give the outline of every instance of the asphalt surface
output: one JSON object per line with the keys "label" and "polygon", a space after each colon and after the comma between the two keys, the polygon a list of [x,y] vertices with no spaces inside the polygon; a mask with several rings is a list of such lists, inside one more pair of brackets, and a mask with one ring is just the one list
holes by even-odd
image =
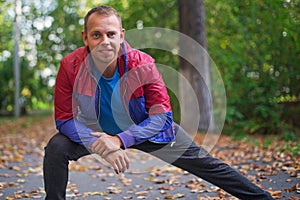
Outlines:
{"label": "asphalt surface", "polygon": [[[123,174],[119,175],[115,175],[112,170],[100,159],[93,156],[87,156],[75,162],[70,162],[70,170],[68,187],[67,192],[67,199],[104,199],[106,200],[113,199],[117,200],[122,199],[149,199],[153,200],[168,199],[184,199],[188,200],[207,199],[211,199],[208,197],[217,197],[220,192],[216,187],[196,177],[177,168],[171,166],[147,154],[134,150],[127,150],[131,161],[131,166],[129,170]],[[0,168],[0,199],[44,199],[45,195],[43,185],[42,162],[43,150],[35,148],[32,152],[25,154],[22,162],[11,162],[6,166]],[[290,188],[295,184],[300,182],[300,177],[292,177],[285,172],[280,172],[273,176],[267,176],[258,183],[266,189],[281,192],[282,197],[277,199],[287,199],[291,196],[300,198],[300,194],[295,191],[287,192],[283,188]],[[254,177],[257,172],[253,171],[248,171],[247,177]],[[236,199],[225,193],[225,199]],[[190,188],[194,185],[198,185],[198,187]]]}

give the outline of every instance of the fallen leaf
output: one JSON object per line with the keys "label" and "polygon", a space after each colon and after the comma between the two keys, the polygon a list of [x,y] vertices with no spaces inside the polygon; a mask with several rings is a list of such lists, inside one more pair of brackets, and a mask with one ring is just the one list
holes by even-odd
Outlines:
{"label": "fallen leaf", "polygon": [[119,194],[123,191],[122,190],[120,187],[110,186],[106,188],[108,189],[106,190],[108,190],[110,194]]}
{"label": "fallen leaf", "polygon": [[76,164],[70,164],[69,167],[70,170],[79,171],[86,171],[89,169],[87,167],[78,165]]}
{"label": "fallen leaf", "polygon": [[121,178],[120,176],[120,181],[122,182],[124,186],[129,186],[131,184],[132,180],[133,179],[129,179],[125,177],[126,176],[122,174]]}
{"label": "fallen leaf", "polygon": [[158,184],[163,184],[167,182],[168,181],[164,180],[157,179],[152,176],[148,177],[150,178],[144,178],[144,180],[150,181],[155,183]]}
{"label": "fallen leaf", "polygon": [[40,195],[32,195],[31,198],[36,199],[41,199],[43,197]]}
{"label": "fallen leaf", "polygon": [[31,196],[30,194],[26,193],[25,194],[24,192],[23,197],[28,198],[32,197]]}
{"label": "fallen leaf", "polygon": [[123,197],[123,200],[129,200],[134,198],[131,196],[127,196],[129,197]]}
{"label": "fallen leaf", "polygon": [[284,191],[289,192],[296,191],[298,188],[299,183],[296,184],[290,188],[284,188]]}
{"label": "fallen leaf", "polygon": [[185,195],[180,193],[178,193],[174,195],[169,195],[164,197],[164,199],[176,199],[185,197]]}
{"label": "fallen leaf", "polygon": [[99,196],[97,195],[102,196],[107,196],[108,194],[104,192],[87,192],[86,194],[90,196]]}
{"label": "fallen leaf", "polygon": [[300,197],[291,196],[290,195],[289,200],[300,200]]}
{"label": "fallen leaf", "polygon": [[174,187],[168,186],[162,186],[157,188],[160,190],[168,190],[169,191],[174,190]]}
{"label": "fallen leaf", "polygon": [[8,168],[11,170],[18,171],[22,171],[22,169],[20,167],[16,166],[12,166]]}
{"label": "fallen leaf", "polygon": [[134,193],[139,196],[146,196],[148,193],[148,191],[141,191]]}
{"label": "fallen leaf", "polygon": [[276,191],[268,190],[268,191],[271,195],[273,198],[277,199],[282,198],[282,192],[280,191]]}
{"label": "fallen leaf", "polygon": [[9,187],[13,187],[17,185],[13,182],[9,182],[8,185]]}

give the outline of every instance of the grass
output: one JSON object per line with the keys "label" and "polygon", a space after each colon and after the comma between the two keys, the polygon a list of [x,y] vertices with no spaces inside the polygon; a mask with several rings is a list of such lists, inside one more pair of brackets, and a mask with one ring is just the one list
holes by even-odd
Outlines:
{"label": "grass", "polygon": [[245,133],[241,133],[237,134],[237,133],[230,135],[231,139],[235,141],[243,141],[248,143],[254,146],[259,146],[266,150],[272,148],[279,151],[283,152],[287,152],[291,153],[294,157],[300,157],[300,136],[299,136],[293,132],[287,131],[285,133],[273,135],[266,135],[260,134],[250,135]]}
{"label": "grass", "polygon": [[[230,136],[233,141],[243,141],[248,143],[254,146],[263,148],[264,149],[274,148],[275,149],[282,152],[289,152],[296,157],[300,157],[300,136],[293,132],[288,130],[282,134],[268,135],[264,135],[260,134],[250,135],[243,132],[231,134]],[[0,116],[0,127],[7,128],[5,129],[13,128],[17,126],[25,128],[32,126],[35,122],[36,123],[54,114],[52,111],[39,111],[37,112],[33,112],[27,115],[22,116],[18,118],[11,116]]]}
{"label": "grass", "polygon": [[29,114],[20,116],[21,117],[7,116],[0,116],[0,126],[4,126],[8,127],[17,126],[17,125],[22,127],[25,128],[30,126],[34,123],[41,121],[47,117],[51,116],[53,112],[52,111],[44,110],[43,111],[39,111],[33,112]]}

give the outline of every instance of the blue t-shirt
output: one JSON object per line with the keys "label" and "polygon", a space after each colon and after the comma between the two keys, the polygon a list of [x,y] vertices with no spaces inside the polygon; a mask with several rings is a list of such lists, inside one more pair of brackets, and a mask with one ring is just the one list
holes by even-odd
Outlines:
{"label": "blue t-shirt", "polygon": [[124,107],[121,101],[120,90],[120,75],[117,68],[112,78],[106,78],[102,75],[98,83],[100,86],[100,110],[99,125],[102,130],[106,133],[111,135],[115,135],[128,129],[132,122],[124,108]]}

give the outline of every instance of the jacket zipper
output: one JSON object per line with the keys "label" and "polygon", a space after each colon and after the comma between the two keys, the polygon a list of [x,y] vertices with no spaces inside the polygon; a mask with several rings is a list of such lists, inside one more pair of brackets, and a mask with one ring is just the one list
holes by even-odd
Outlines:
{"label": "jacket zipper", "polygon": [[124,108],[128,116],[128,117],[132,123],[133,124],[135,123],[131,117],[128,109],[126,105],[128,105],[126,104],[130,102],[126,102],[126,97],[125,97],[126,95],[128,86],[126,82],[126,78],[124,81],[124,86],[125,84],[124,88],[125,86],[124,90],[122,102]]}
{"label": "jacket zipper", "polygon": [[98,91],[98,98],[95,94],[95,99],[96,97],[98,101],[95,103],[97,103],[98,113],[97,119],[96,123],[98,127],[99,128],[101,129],[99,122],[100,114],[100,103],[101,93],[101,89],[98,82],[96,78],[93,74],[90,74],[92,78],[93,78],[96,83]]}

